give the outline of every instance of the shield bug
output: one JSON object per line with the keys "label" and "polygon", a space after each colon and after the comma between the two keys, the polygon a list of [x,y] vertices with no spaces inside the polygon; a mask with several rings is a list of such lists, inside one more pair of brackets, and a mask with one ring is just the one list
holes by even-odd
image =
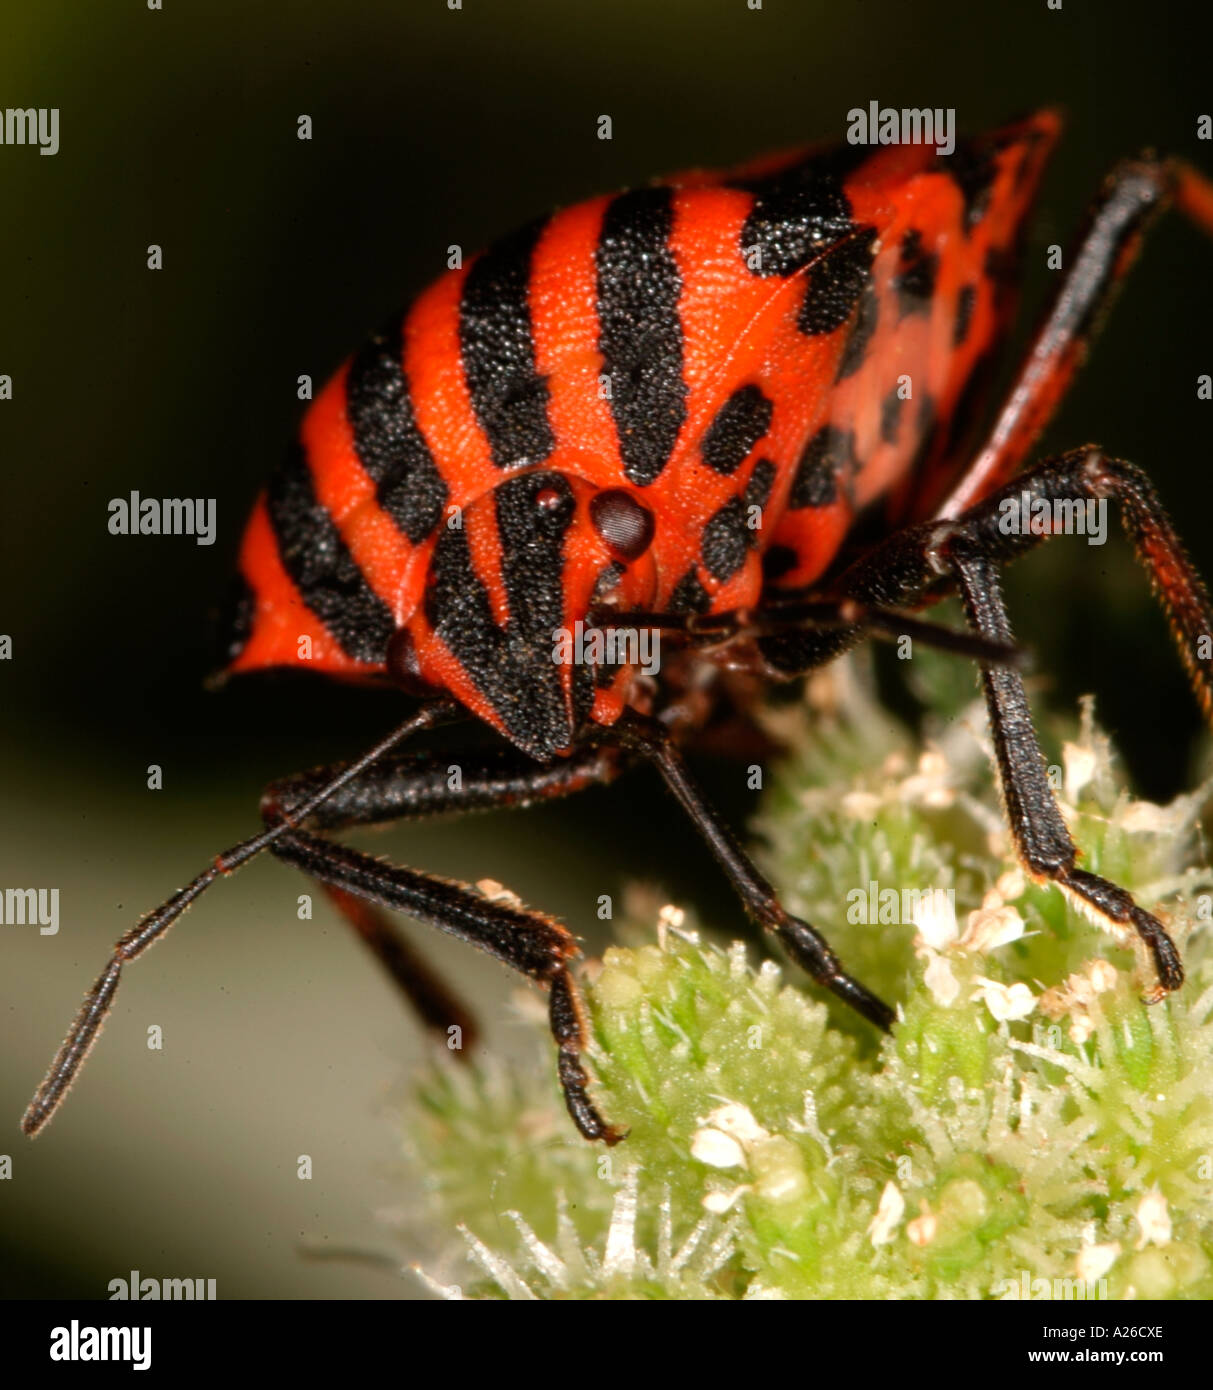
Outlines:
{"label": "shield bug", "polygon": [[[555,919],[504,898],[379,860],[330,838],[342,827],[556,799],[650,761],[711,848],[746,910],[814,979],[884,1029],[895,1013],[849,974],[815,927],[790,915],[702,794],[682,754],[708,722],[732,666],[775,680],[801,676],[870,634],[909,634],[980,659],[1001,784],[1018,853],[1028,872],[1145,941],[1156,965],[1158,997],[1182,984],[1182,961],[1162,924],[1117,886],[1083,869],[1052,795],[1027,704],[999,582],[999,566],[1037,544],[1049,528],[1006,528],[1004,504],[1113,500],[1168,615],[1201,705],[1213,709],[1210,602],[1145,474],[1091,446],[1022,466],[1085,353],[1092,330],[1153,215],[1170,202],[1213,232],[1213,186],[1184,164],[1148,156],[1121,162],[1108,177],[1004,403],[977,449],[964,448],[977,383],[1007,334],[1026,219],[1060,122],[1047,110],[941,154],[921,146],[799,150],[724,174],[696,172],[541,217],[435,283],[346,363],[307,411],[298,440],[271,476],[245,532],[231,622],[228,672],[297,665],[305,637],[312,671],[394,684],[411,706],[402,723],[358,760],[280,780],[263,795],[261,832],[226,851],[119,941],[23,1119],[32,1135],[53,1115],[102,1025],[123,971],[210,885],[266,849],[318,881],[432,1025],[471,1024],[455,997],[399,939],[382,910],[401,911],[478,946],[547,989],[561,1085],[574,1123],[588,1139],[619,1139],[588,1094],[573,935]],[[499,745],[464,756],[457,791],[437,762],[404,745],[423,730],[463,720],[491,726]],[[626,636],[660,633],[675,653],[655,678],[641,675]],[[914,615],[950,593],[960,595],[971,630],[957,633]]]}

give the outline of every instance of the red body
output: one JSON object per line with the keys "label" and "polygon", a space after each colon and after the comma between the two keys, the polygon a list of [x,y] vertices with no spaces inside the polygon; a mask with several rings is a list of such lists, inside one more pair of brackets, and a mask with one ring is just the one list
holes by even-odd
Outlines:
{"label": "red body", "polygon": [[[468,646],[453,642],[435,612],[462,622],[460,590],[441,610],[424,602],[442,536],[461,530],[459,563],[505,634],[527,583],[507,584],[499,487],[529,472],[563,477],[573,518],[561,533],[556,583],[563,626],[584,618],[591,603],[610,597],[626,609],[719,611],[757,604],[764,586],[807,587],[828,568],[859,511],[883,497],[894,521],[913,514],[917,500],[941,491],[949,430],[963,392],[1004,331],[1017,244],[1059,122],[1046,111],[940,156],[926,146],[800,151],[725,174],[688,173],[636,194],[600,197],[561,211],[431,284],[396,325],[337,373],[306,412],[293,476],[258,501],[244,540],[240,566],[247,590],[231,671],[295,664],[350,678],[384,671],[383,635],[407,627],[417,674],[535,753],[562,751],[561,735],[520,736],[505,706],[523,689],[505,648],[488,676],[469,670]],[[655,519],[650,547],[626,564],[590,521],[594,495],[625,488]],[[587,717],[610,724],[627,701],[628,671],[596,681]],[[342,623],[373,609],[377,638],[342,641]],[[574,672],[563,670],[561,698],[572,711]]]}

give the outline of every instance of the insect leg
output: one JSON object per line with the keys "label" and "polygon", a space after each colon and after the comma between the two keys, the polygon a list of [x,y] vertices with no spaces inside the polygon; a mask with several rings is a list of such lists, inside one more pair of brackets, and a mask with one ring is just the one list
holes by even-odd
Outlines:
{"label": "insect leg", "polygon": [[[926,603],[958,586],[974,631],[996,642],[1013,640],[996,567],[1038,545],[1052,530],[1053,502],[1075,503],[1114,497],[1121,505],[1123,523],[1167,613],[1198,698],[1207,715],[1213,713],[1213,612],[1204,586],[1146,476],[1135,466],[1108,458],[1096,447],[1086,447],[1043,461],[952,522],[927,523],[898,533],[842,575],[839,588],[869,602]],[[1051,793],[1021,679],[1014,670],[983,665],[983,678],[1001,781],[1017,852],[1032,874],[1058,883],[1103,918],[1136,930],[1153,954],[1162,991],[1177,989],[1184,978],[1177,951],[1161,924],[1118,887],[1075,867],[1076,852]],[[1022,526],[1023,515],[1034,516],[1039,501],[1048,502],[1041,528]]]}
{"label": "insect leg", "polygon": [[271,852],[328,885],[382,907],[408,914],[484,951],[549,989],[549,1023],[558,1048],[558,1071],[568,1110],[580,1132],[587,1138],[613,1144],[624,1136],[601,1117],[588,1095],[588,1077],[579,1059],[585,1043],[585,1022],[579,993],[569,967],[579,953],[574,937],[553,917],[503,901],[488,899],[466,886],[390,863],[305,831],[290,830],[275,841]]}
{"label": "insect leg", "polygon": [[388,917],[366,901],[331,885],[320,884],[326,895],[399,987],[424,1026],[440,1038],[450,1038],[452,1029],[457,1029],[462,1044],[454,1054],[462,1059],[469,1058],[478,1039],[479,1029],[471,1011],[394,926]]}
{"label": "insect leg", "polygon": [[709,846],[741,900],[748,915],[759,925],[776,936],[795,962],[823,986],[877,1026],[887,1031],[896,1017],[892,1009],[844,971],[841,962],[818,931],[783,909],[771,884],[759,872],[692,777],[666,729],[659,722],[629,711],[614,726],[598,735],[651,760]]}
{"label": "insect leg", "polygon": [[[509,749],[490,749],[458,757],[459,779],[455,790],[448,758],[402,750],[380,760],[317,807],[307,821],[309,828],[332,829],[496,808],[525,806],[572,794],[586,786],[611,780],[618,760],[605,750],[590,749],[543,767]],[[452,1026],[460,1027],[465,1045],[458,1055],[467,1057],[478,1030],[470,1012],[397,930],[394,924],[370,903],[339,888],[323,885],[334,904],[392,977],[428,1028],[442,1035]],[[285,818],[343,771],[339,765],[302,772],[273,782],[262,796],[262,816],[268,826]]]}
{"label": "insect leg", "polygon": [[[959,521],[957,534],[946,542],[947,551],[1008,560],[1036,546],[1052,532],[1051,520],[1056,502],[1068,508],[1106,499],[1118,502],[1123,527],[1169,621],[1177,648],[1205,717],[1213,721],[1213,609],[1205,585],[1190,559],[1148,476],[1135,465],[1107,457],[1100,448],[1087,446],[1041,462],[975,507]],[[1037,514],[1042,518],[1038,528],[1025,530],[1019,519]]]}
{"label": "insect leg", "polygon": [[1026,553],[1054,533],[1054,516],[1084,518],[1078,507],[1105,499],[1119,502],[1122,523],[1166,615],[1198,701],[1207,718],[1213,721],[1213,610],[1205,584],[1188,557],[1173,524],[1147,475],[1138,466],[1109,457],[1097,446],[1086,446],[1041,461],[953,521],[925,523],[897,532],[844,572],[837,581],[837,591],[864,603],[916,607],[941,597],[954,589],[954,557],[975,556],[1006,562]]}
{"label": "insect leg", "polygon": [[[1184,974],[1178,951],[1161,922],[1136,904],[1127,892],[1095,874],[1076,867],[1077,853],[1048,782],[1045,761],[1035,732],[1023,684],[1018,672],[983,666],[982,673],[998,769],[1009,823],[1020,859],[1035,878],[1053,881],[1090,912],[1119,928],[1133,928],[1152,953],[1158,976],[1157,998],[1182,986]],[[1011,635],[996,561],[985,557],[952,555],[966,612],[977,630],[1007,641]]]}
{"label": "insect leg", "polygon": [[[120,982],[123,967],[160,939],[173,923],[205,890],[270,846],[290,828],[291,820],[286,819],[219,854],[201,874],[142,919],[114,945],[111,959],[90,989],[49,1069],[22,1118],[22,1129],[29,1137],[35,1135],[55,1113],[84,1062],[103,1025]],[[420,731],[460,717],[460,712],[453,702],[441,700],[424,706],[357,760],[339,771],[328,783],[317,787],[291,814],[304,820],[328,799],[402,741]]]}
{"label": "insect leg", "polygon": [[956,518],[1013,474],[1053,414],[1083,360],[1092,334],[1097,330],[1154,214],[1171,202],[1194,223],[1213,235],[1213,185],[1195,170],[1181,162],[1144,158],[1120,162],[1111,172],[1079,243],[1066,264],[1070,265],[984,444],[935,515],[941,518]]}
{"label": "insect leg", "polygon": [[601,749],[590,747],[543,765],[509,748],[492,748],[446,756],[401,751],[367,767],[304,815],[301,810],[319,789],[343,774],[346,764],[321,767],[276,780],[263,792],[261,816],[268,826],[284,819],[309,829],[332,829],[508,808],[517,809],[570,795],[587,787],[609,781],[618,770],[618,758]]}

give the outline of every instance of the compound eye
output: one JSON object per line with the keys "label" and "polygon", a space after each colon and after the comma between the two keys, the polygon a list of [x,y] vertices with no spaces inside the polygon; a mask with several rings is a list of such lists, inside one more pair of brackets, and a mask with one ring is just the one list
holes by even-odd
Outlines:
{"label": "compound eye", "polygon": [[655,527],[653,514],[624,489],[613,489],[597,493],[590,503],[590,517],[595,530],[621,558],[631,561],[640,557],[648,550],[653,538]]}

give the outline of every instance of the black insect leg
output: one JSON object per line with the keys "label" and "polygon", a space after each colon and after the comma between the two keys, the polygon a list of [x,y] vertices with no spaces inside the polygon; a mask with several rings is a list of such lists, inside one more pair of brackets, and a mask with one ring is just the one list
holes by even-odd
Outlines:
{"label": "black insect leg", "polygon": [[[1036,546],[1053,532],[1054,502],[1069,505],[1112,498],[1120,504],[1122,522],[1166,612],[1198,698],[1207,715],[1213,713],[1213,614],[1207,592],[1146,476],[1135,466],[1108,458],[1096,447],[1086,447],[1042,462],[954,520],[928,523],[897,533],[842,575],[838,588],[864,602],[914,605],[932,601],[959,586],[974,631],[995,642],[1012,640],[996,567]],[[1017,849],[1026,866],[1037,876],[1053,880],[1082,899],[1093,911],[1121,926],[1133,926],[1152,951],[1163,991],[1177,988],[1183,977],[1178,955],[1160,922],[1136,906],[1124,891],[1074,866],[1076,855],[1047,782],[1022,683],[1015,670],[986,667],[983,676],[1003,788]],[[1021,518],[1040,514],[1043,523],[1025,528]]]}
{"label": "black insect leg", "polygon": [[[609,750],[593,749],[549,766],[538,766],[510,753],[474,755],[461,760],[462,791],[453,790],[446,760],[388,756],[406,736],[462,716],[457,706],[444,700],[424,708],[360,759],[344,767],[324,768],[273,784],[262,803],[266,829],[217,857],[203,872],[117,942],[111,961],[93,986],[22,1121],[26,1134],[35,1135],[55,1113],[100,1031],[125,966],[156,941],[203,891],[266,848],[295,863],[305,855],[309,872],[344,895],[384,906],[415,900],[419,916],[482,946],[550,987],[552,1026],[560,1049],[560,1071],[571,1113],[584,1134],[612,1142],[620,1136],[598,1117],[585,1094],[585,1076],[578,1058],[584,1034],[579,1001],[567,964],[578,952],[573,937],[552,919],[484,899],[472,891],[406,870],[386,900],[371,892],[377,877],[391,877],[386,865],[298,829],[302,825],[330,828],[453,811],[528,804],[566,794],[613,776],[621,759]],[[371,945],[412,996],[425,989],[429,974],[411,973],[407,959],[375,933]],[[436,918],[444,901],[450,903],[452,925]]]}
{"label": "black insect leg", "polygon": [[[534,804],[572,794],[589,785],[609,781],[616,773],[618,758],[606,750],[590,749],[543,767],[509,749],[490,749],[467,755],[438,756],[403,751],[384,757],[317,807],[307,821],[308,828],[332,830],[354,826]],[[321,885],[351,926],[379,960],[429,1029],[449,1038],[452,1026],[461,1029],[460,1057],[468,1057],[478,1031],[470,1011],[415,951],[391,922],[370,900],[327,882]],[[268,826],[294,815],[294,810],[342,772],[341,765],[301,772],[272,783],[262,797],[262,816]]]}
{"label": "black insect leg", "polygon": [[261,816],[269,827],[284,819],[312,830],[329,830],[509,808],[517,809],[561,798],[610,780],[619,770],[619,756],[600,748],[587,748],[542,765],[512,749],[497,747],[473,751],[443,754],[400,751],[383,757],[303,813],[318,789],[345,775],[346,764],[334,764],[294,774],[271,783],[262,795]]}
{"label": "black insect leg", "polygon": [[482,950],[549,989],[551,1028],[558,1047],[558,1071],[569,1113],[584,1137],[612,1144],[624,1136],[601,1117],[588,1095],[588,1078],[580,1059],[587,1038],[579,993],[568,967],[580,952],[572,935],[555,919],[503,900],[489,899],[467,887],[388,862],[304,831],[291,830],[273,843],[274,854],[322,882],[384,908],[405,913]]}
{"label": "black insect leg", "polygon": [[[965,514],[954,537],[941,541],[948,554],[974,554],[1006,561],[1028,551],[1052,533],[1053,503],[1073,517],[1075,507],[1107,499],[1118,503],[1122,525],[1169,620],[1176,645],[1204,715],[1213,721],[1213,612],[1207,592],[1149,478],[1138,466],[1108,457],[1096,446],[1087,446],[1041,462]],[[1015,519],[1036,514],[1039,508],[1041,526],[1026,531]]]}
{"label": "black insect leg", "polygon": [[955,588],[955,558],[974,557],[1006,562],[1015,559],[1060,530],[1085,528],[1085,514],[1077,509],[1106,500],[1117,502],[1123,527],[1168,618],[1177,647],[1202,710],[1213,721],[1213,611],[1207,591],[1145,472],[1132,464],[1107,457],[1097,446],[1086,446],[1042,461],[955,520],[925,523],[896,533],[838,577],[837,592],[865,603],[915,607],[936,600]]}
{"label": "black insect leg", "polygon": [[759,872],[692,777],[666,729],[660,722],[629,711],[614,726],[598,735],[651,761],[706,841],[739,896],[748,915],[764,929],[774,934],[795,962],[823,986],[883,1030],[888,1030],[896,1017],[892,1009],[844,971],[841,962],[818,931],[783,909],[771,884]]}
{"label": "black insect leg", "polygon": [[[103,1025],[120,982],[122,969],[158,941],[175,921],[209,887],[269,847],[290,828],[291,819],[285,819],[218,855],[202,873],[143,918],[115,944],[110,961],[90,989],[49,1069],[22,1118],[22,1130],[29,1136],[35,1135],[55,1113],[84,1062]],[[290,814],[304,820],[324,802],[411,735],[461,717],[463,712],[453,701],[442,699],[424,706],[357,760],[340,770],[332,780],[313,789],[309,797]]]}
{"label": "black insect leg", "polygon": [[[1033,877],[1051,880],[1095,914],[1120,928],[1132,927],[1152,953],[1158,975],[1159,995],[1179,988],[1185,978],[1179,953],[1160,921],[1138,906],[1126,891],[1100,877],[1076,866],[1077,853],[1048,782],[1045,762],[1034,729],[1022,679],[1012,670],[984,667],[982,673],[998,770],[1008,819],[1019,857]],[[962,598],[971,622],[977,631],[1009,641],[1011,631],[1003,599],[997,562],[986,557],[951,557],[959,581]]]}
{"label": "black insect leg", "polygon": [[368,902],[336,887],[321,884],[326,895],[399,987],[424,1026],[442,1040],[449,1042],[453,1036],[459,1038],[453,1054],[467,1060],[478,1039],[479,1030],[472,1012],[395,927],[388,917]]}
{"label": "black insect leg", "polygon": [[[376,908],[399,910],[480,948],[549,988],[549,1018],[558,1049],[558,1072],[570,1114],[583,1136],[612,1144],[623,1136],[600,1117],[588,1096],[586,1075],[579,1058],[586,1039],[580,997],[568,965],[579,953],[575,940],[559,922],[543,914],[486,898],[471,889],[410,869],[391,865],[299,829],[274,842],[273,852],[316,878],[353,908],[347,915],[423,1015],[423,1019],[444,1030],[460,1021],[453,996],[417,960],[399,957],[402,941]],[[335,830],[352,826],[543,803],[613,779],[622,761],[611,749],[591,748],[541,766],[509,748],[440,756],[402,752],[379,761],[314,809],[306,824],[309,829]],[[315,788],[332,780],[341,769],[328,766],[271,783],[262,800],[262,816],[270,826],[287,817],[300,825],[296,807],[312,799]],[[369,913],[374,937],[368,940],[356,918]]]}
{"label": "black insect leg", "polygon": [[[1015,473],[1055,411],[1087,353],[1089,342],[1100,326],[1155,214],[1171,203],[1194,224],[1213,236],[1213,187],[1205,177],[1181,161],[1146,157],[1122,161],[1111,171],[1076,246],[1065,259],[1068,267],[983,445],[938,510],[933,506],[937,499],[924,490],[916,514],[956,519]],[[946,463],[937,472],[942,479],[951,475]]]}

